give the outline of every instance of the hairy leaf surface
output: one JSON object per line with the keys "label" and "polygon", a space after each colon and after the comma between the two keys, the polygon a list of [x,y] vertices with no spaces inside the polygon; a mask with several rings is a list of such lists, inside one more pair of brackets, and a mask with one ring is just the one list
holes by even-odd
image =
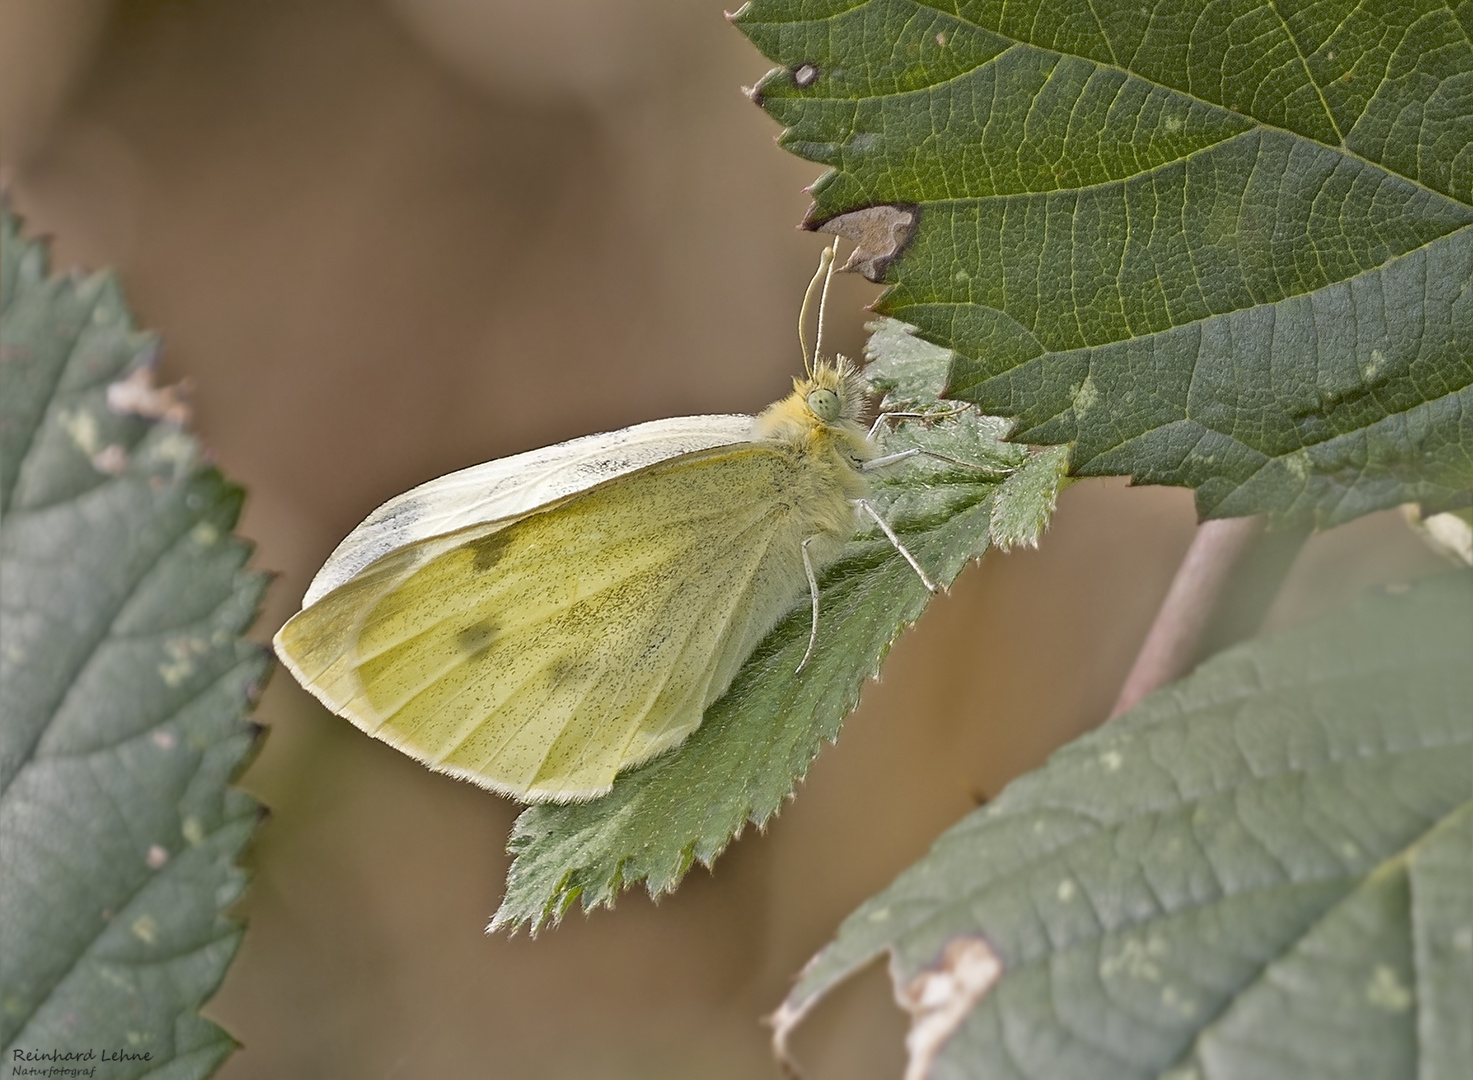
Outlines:
{"label": "hairy leaf surface", "polygon": [[[747,662],[727,693],[708,710],[698,731],[673,751],[618,777],[611,794],[592,802],[530,807],[519,817],[509,846],[516,857],[492,929],[556,921],[580,896],[586,909],[611,904],[623,887],[642,881],[652,896],[671,890],[696,861],[709,865],[748,823],[761,827],[775,815],[824,743],[833,738],[900,631],[917,618],[930,597],[911,568],[877,529],[857,536],[820,580],[820,617],[816,650],[801,674],[794,675],[809,643],[810,611],[806,603],[784,619]],[[1011,494],[1008,541],[1033,543],[1052,510],[1064,464],[1057,454],[1034,456],[1002,439],[1009,422],[937,404],[950,354],[895,327],[871,340],[879,347],[866,374],[884,396],[886,410],[936,410],[942,419],[896,421],[882,444],[886,453],[921,446],[955,461],[918,457],[887,467],[874,482],[875,501],[910,550],[935,581],[947,583],[988,548],[995,498],[1015,477],[1027,477]]]}

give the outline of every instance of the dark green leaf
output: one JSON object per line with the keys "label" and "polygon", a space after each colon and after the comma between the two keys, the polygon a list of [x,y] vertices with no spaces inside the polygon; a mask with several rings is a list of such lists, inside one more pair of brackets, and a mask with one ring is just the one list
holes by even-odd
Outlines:
{"label": "dark green leaf", "polygon": [[1306,1076],[1441,1080],[1465,1076],[1473,1045],[1467,1010],[1473,995],[1473,619],[1473,571],[1427,579],[1404,595],[1380,595],[1333,619],[1225,652],[1098,731],[1071,744],[942,836],[929,854],[855,912],[805,972],[779,1014],[781,1036],[838,981],[887,950],[898,987],[931,1024],[912,1027],[912,1050],[935,1052],[934,1067],[916,1075],[977,1078],[1298,1078]]}
{"label": "dark green leaf", "polygon": [[196,1010],[216,989],[239,942],[241,927],[222,913],[245,884],[233,862],[258,821],[258,804],[228,784],[253,749],[257,734],[244,715],[268,669],[264,650],[243,640],[266,583],[263,575],[242,570],[250,548],[231,535],[243,493],[201,463],[198,443],[181,427],[183,402],[150,384],[153,340],[136,332],[111,275],[48,277],[44,247],[25,240],[6,209],[0,277],[0,808],[0,1040],[8,1064],[16,1050],[59,1053],[116,1050],[140,1057],[106,1063],[107,1077],[206,1077],[229,1054],[235,1043]]}
{"label": "dark green leaf", "polygon": [[1014,437],[1034,443],[1074,443],[1074,472],[1194,487],[1204,517],[1271,513],[1332,524],[1401,501],[1441,507],[1466,503],[1473,480],[1473,54],[1468,9],[1429,0],[1278,4],[1192,0],[1166,8],[1126,0],[1050,3],[752,0],[734,21],[778,67],[760,82],[754,96],[784,127],[783,146],[832,169],[815,184],[808,224],[848,235],[861,208],[892,206],[920,218],[908,246],[892,260],[887,231],[866,241],[891,287],[876,307],[956,352],[947,395],[1020,420]]}
{"label": "dark green leaf", "polygon": [[[643,880],[652,896],[671,890],[696,860],[709,865],[748,822],[762,826],[777,812],[826,740],[832,740],[899,632],[919,615],[929,597],[916,574],[878,530],[857,536],[820,580],[820,619],[816,650],[801,674],[794,675],[809,643],[810,611],[806,604],[786,617],[748,661],[725,696],[708,710],[699,729],[677,749],[619,777],[610,795],[590,803],[533,806],[519,817],[510,844],[515,856],[504,902],[492,921],[493,929],[556,921],[580,896],[586,909],[611,904],[622,888]],[[1047,519],[1062,464],[1050,458],[1037,465],[1021,447],[1002,442],[1008,423],[939,405],[926,387],[940,387],[949,354],[896,331],[866,373],[886,395],[886,408],[922,406],[944,414],[940,420],[896,420],[882,447],[892,453],[918,446],[956,461],[917,457],[886,468],[874,484],[874,500],[923,567],[938,582],[950,583],[967,563],[987,550],[993,495],[1014,476],[1052,473],[1053,483],[1030,481],[1034,503],[1025,511],[1026,491],[1018,489],[1019,516],[1038,524]]]}

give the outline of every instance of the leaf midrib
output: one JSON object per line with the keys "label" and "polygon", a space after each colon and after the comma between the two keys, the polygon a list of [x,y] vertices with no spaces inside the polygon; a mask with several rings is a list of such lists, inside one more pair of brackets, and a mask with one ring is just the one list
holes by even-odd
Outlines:
{"label": "leaf midrib", "polygon": [[[27,763],[34,759],[37,746],[54,723],[60,710],[68,699],[81,675],[91,664],[105,642],[112,640],[112,632],[118,618],[150,574],[187,537],[200,519],[199,514],[186,514],[180,528],[139,571],[120,596],[114,606],[99,623],[99,631],[87,645],[72,669],[57,680],[62,690],[46,711],[46,719],[38,725],[29,743],[18,752],[16,772],[0,781],[0,804],[4,801],[15,781],[24,770]],[[7,568],[14,572],[15,560],[0,560],[0,570]],[[114,484],[105,484],[91,490],[95,492],[109,488]],[[130,478],[122,478],[112,483],[126,483]]]}
{"label": "leaf midrib", "polygon": [[[1171,1067],[1184,1066],[1194,1054],[1207,1034],[1218,1027],[1224,1016],[1248,989],[1261,983],[1269,967],[1284,957],[1356,895],[1360,886],[1374,877],[1397,868],[1398,864],[1406,868],[1407,886],[1410,892],[1415,887],[1408,869],[1418,849],[1430,842],[1441,829],[1448,827],[1458,814],[1473,804],[1473,800],[1465,800],[1448,809],[1443,815],[1432,821],[1421,834],[1359,877],[1355,887],[1346,890],[1309,922],[1295,939],[1288,942],[1269,959],[1259,965],[1257,971],[1231,994],[1225,997],[1222,1006],[1198,1029]],[[1415,947],[1416,923],[1410,912],[1411,930],[1410,966],[1416,976],[1420,976]],[[1416,996],[1418,1012],[1422,1004],[1419,992]],[[1416,982],[1420,990],[1420,977]]]}

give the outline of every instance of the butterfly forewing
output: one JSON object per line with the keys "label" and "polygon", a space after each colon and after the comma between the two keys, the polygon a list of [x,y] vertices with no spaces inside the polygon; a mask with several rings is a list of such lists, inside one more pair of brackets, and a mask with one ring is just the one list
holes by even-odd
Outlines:
{"label": "butterfly forewing", "polygon": [[743,415],[706,415],[662,419],[577,439],[473,466],[432,480],[381,505],[339,544],[309,586],[303,601],[304,608],[351,581],[382,556],[417,543],[498,522],[507,522],[537,511],[617,477],[686,454],[745,441],[754,419]]}

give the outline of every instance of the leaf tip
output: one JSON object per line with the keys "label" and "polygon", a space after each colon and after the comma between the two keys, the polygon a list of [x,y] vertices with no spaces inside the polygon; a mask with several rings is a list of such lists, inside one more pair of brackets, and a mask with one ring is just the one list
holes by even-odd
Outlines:
{"label": "leaf tip", "polygon": [[802,1080],[803,1074],[787,1043],[791,1034],[806,1015],[816,998],[810,998],[797,1003],[790,995],[772,1014],[762,1017],[762,1023],[772,1028],[770,1044],[774,1061],[783,1076],[795,1080]]}

